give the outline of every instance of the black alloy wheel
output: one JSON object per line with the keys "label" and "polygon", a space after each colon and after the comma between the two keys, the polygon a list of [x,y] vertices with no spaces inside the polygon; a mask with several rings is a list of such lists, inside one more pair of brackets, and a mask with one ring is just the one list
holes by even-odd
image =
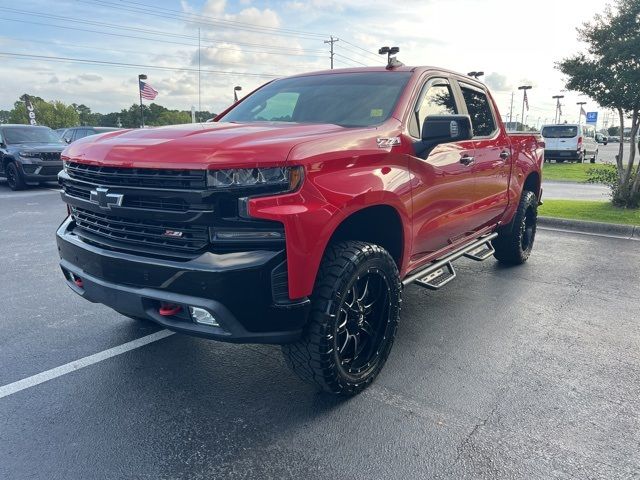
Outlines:
{"label": "black alloy wheel", "polygon": [[358,375],[375,363],[380,354],[380,347],[385,338],[391,305],[389,299],[390,286],[386,276],[378,268],[370,268],[364,275],[357,278],[348,291],[339,309],[335,328],[334,343],[338,364],[347,375]]}

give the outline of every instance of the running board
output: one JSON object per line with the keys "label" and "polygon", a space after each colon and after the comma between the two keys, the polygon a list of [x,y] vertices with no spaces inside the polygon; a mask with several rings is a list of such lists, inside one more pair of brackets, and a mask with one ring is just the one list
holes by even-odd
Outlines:
{"label": "running board", "polygon": [[472,259],[476,261],[483,261],[487,259],[492,256],[496,252],[492,245],[490,241],[487,241],[486,243],[464,254],[465,257]]}
{"label": "running board", "polygon": [[429,289],[438,289],[447,284],[457,276],[451,262],[463,256],[467,256],[475,260],[480,261],[484,260],[490,257],[494,252],[493,248],[489,242],[499,235],[494,232],[466,245],[442,258],[408,275],[401,283],[405,286],[414,283]]}
{"label": "running board", "polygon": [[442,267],[435,270],[416,280],[415,281],[416,284],[432,290],[437,290],[439,289],[451,281],[457,276],[452,264],[450,262]]}

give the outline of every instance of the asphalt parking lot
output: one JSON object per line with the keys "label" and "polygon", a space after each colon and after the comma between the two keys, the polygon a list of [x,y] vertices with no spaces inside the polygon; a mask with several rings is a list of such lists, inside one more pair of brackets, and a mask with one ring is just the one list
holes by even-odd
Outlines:
{"label": "asphalt parking lot", "polygon": [[[532,257],[524,267],[501,268],[492,260],[479,264],[466,259],[457,262],[459,278],[438,293],[411,287],[405,290],[401,327],[389,361],[374,386],[348,401],[318,393],[289,374],[277,347],[221,344],[176,334],[0,398],[0,479],[89,479],[340,478],[345,479],[470,478],[640,478],[640,332],[638,292],[640,288],[640,243],[627,240],[540,230]],[[157,332],[158,327],[129,320],[104,307],[83,302],[66,287],[58,268],[54,232],[66,212],[55,191],[42,188],[16,193],[0,184],[1,297],[5,302],[0,321],[0,387]]]}

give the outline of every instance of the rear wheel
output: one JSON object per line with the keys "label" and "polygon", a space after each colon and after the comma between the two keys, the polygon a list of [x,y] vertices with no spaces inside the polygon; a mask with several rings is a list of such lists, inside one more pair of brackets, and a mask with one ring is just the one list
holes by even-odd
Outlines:
{"label": "rear wheel", "polygon": [[5,170],[6,174],[7,182],[10,188],[15,191],[22,190],[26,188],[26,184],[22,175],[20,171],[15,162],[11,162],[6,165]]}
{"label": "rear wheel", "polygon": [[524,191],[522,195],[515,215],[512,221],[499,230],[499,236],[491,242],[495,250],[494,256],[500,263],[515,265],[524,263],[529,257],[533,247],[536,232],[538,199],[535,194],[529,191]]}
{"label": "rear wheel", "polygon": [[590,159],[590,163],[596,163],[599,151],[597,149],[594,153],[593,157]]}
{"label": "rear wheel", "polygon": [[347,241],[330,245],[323,259],[312,298],[312,310],[301,340],[282,347],[286,362],[300,378],[326,391],[337,394],[355,395],[372,383],[384,365],[392,347],[399,318],[401,298],[401,285],[397,268],[393,259],[386,250],[377,245],[357,241]]}

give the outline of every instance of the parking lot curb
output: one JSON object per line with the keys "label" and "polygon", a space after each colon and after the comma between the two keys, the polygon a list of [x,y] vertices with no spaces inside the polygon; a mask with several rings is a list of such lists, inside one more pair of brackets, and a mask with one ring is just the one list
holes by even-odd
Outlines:
{"label": "parking lot curb", "polygon": [[539,226],[552,229],[603,235],[629,239],[640,240],[640,226],[607,223],[577,220],[551,217],[539,216],[538,221]]}

